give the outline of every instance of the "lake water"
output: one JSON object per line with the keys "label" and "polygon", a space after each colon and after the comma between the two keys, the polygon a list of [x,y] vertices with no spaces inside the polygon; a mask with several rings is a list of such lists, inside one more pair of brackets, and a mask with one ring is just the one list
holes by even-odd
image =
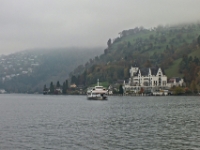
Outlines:
{"label": "lake water", "polygon": [[49,149],[56,150],[80,149],[87,150],[94,150],[107,149],[111,150],[134,149],[150,150],[189,149],[200,149],[200,97],[176,97],[172,96],[160,97],[121,97],[114,96],[108,97],[108,101],[88,101],[85,96],[67,96],[27,95],[8,94],[0,96],[0,149],[5,150],[45,150]]}

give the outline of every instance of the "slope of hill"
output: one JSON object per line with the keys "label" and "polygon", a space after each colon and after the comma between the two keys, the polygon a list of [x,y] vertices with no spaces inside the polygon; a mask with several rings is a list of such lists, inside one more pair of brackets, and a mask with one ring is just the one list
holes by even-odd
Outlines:
{"label": "slope of hill", "polygon": [[88,61],[87,60],[100,54],[102,54],[102,48],[89,48],[91,49],[83,48],[73,48],[67,49],[61,48],[63,49],[45,49],[29,50],[16,53],[5,56],[1,56],[0,61],[0,77],[1,79],[0,84],[0,88],[2,88],[9,92],[26,93],[42,92],[44,84],[50,84],[51,80],[53,82],[61,81],[59,82],[65,81],[68,77],[69,73],[79,65],[84,64]]}
{"label": "slope of hill", "polygon": [[0,79],[1,77],[0,87],[10,92],[27,93],[41,92],[45,83],[48,87],[49,83],[54,81],[54,85],[57,81],[64,82],[69,76],[72,83],[88,86],[96,83],[97,78],[106,85],[114,83],[120,80],[127,80],[129,77],[129,70],[131,66],[146,67],[160,66],[165,72],[168,77],[179,76],[184,78],[188,86],[194,89],[199,88],[200,82],[200,35],[200,23],[195,24],[181,25],[167,27],[159,26],[148,30],[142,27],[122,31],[119,37],[115,38],[113,42],[109,39],[107,43],[108,47],[103,52],[101,48],[85,49],[63,49],[41,50],[24,51],[6,56],[1,56],[0,65]]}
{"label": "slope of hill", "polygon": [[[129,30],[125,30],[120,33],[120,37],[118,37],[111,42],[111,40],[108,41],[108,48],[105,49],[103,54],[97,59],[93,59],[88,66],[85,67],[85,71],[81,74],[81,72],[77,72],[73,74],[73,78],[72,82],[74,82],[77,84],[82,84],[89,85],[95,83],[97,78],[103,81],[110,83],[114,83],[118,80],[125,80],[129,78],[129,68],[134,65],[136,65],[139,67],[146,67],[159,66],[166,71],[165,72],[168,77],[179,76],[184,77],[188,86],[193,82],[198,84],[196,80],[199,77],[195,75],[200,71],[198,68],[200,64],[199,63],[199,57],[200,49],[197,42],[197,39],[200,33],[200,23],[181,25],[167,27],[159,26],[155,28],[148,30],[144,28],[138,28],[138,27]],[[192,68],[196,70],[190,75],[188,76],[186,68]]]}

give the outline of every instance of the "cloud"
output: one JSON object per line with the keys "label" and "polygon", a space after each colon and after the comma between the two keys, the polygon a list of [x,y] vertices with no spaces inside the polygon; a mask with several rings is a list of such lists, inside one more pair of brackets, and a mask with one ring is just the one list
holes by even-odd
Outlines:
{"label": "cloud", "polygon": [[184,0],[127,0],[82,0],[84,1],[76,0],[27,0],[10,1],[0,0],[0,54],[9,53],[26,49],[41,48],[64,47],[83,47],[106,46],[106,42],[109,38],[113,38],[117,37],[119,32],[125,29],[129,29],[138,26],[143,26],[148,28],[156,26],[160,24],[164,25],[169,24],[174,24],[187,22],[198,21],[200,12],[199,5],[200,7],[200,0],[194,0],[190,1]]}

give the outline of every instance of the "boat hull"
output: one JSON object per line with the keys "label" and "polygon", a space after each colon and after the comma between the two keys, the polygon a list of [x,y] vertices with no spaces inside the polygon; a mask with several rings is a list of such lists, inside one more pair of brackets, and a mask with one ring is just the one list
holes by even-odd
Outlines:
{"label": "boat hull", "polygon": [[105,96],[101,97],[103,96],[96,96],[98,97],[92,96],[88,96],[87,99],[90,100],[107,100],[107,97]]}

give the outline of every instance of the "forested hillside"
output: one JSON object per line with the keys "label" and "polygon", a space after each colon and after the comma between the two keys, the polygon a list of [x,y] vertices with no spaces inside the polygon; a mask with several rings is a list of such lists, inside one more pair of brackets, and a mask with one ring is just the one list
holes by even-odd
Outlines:
{"label": "forested hillside", "polygon": [[1,79],[0,84],[0,88],[4,89],[9,92],[28,93],[42,92],[44,85],[49,86],[52,81],[54,84],[58,81],[62,84],[65,80],[70,78],[70,82],[80,86],[84,86],[86,87],[96,83],[97,79],[98,79],[108,85],[120,81],[129,79],[129,70],[131,66],[137,66],[142,68],[158,66],[162,68],[168,77],[183,77],[188,87],[194,90],[200,89],[200,28],[200,23],[172,26],[160,26],[150,29],[146,29],[142,27],[121,31],[118,37],[113,40],[109,39],[107,42],[107,48],[103,50],[102,48],[84,49],[79,49],[73,48],[69,49],[35,50],[24,51],[4,56],[1,56],[0,65],[0,75]]}
{"label": "forested hillside", "polygon": [[125,80],[129,78],[129,71],[130,67],[135,65],[139,67],[148,67],[157,66],[162,67],[165,73],[168,77],[184,77],[188,87],[195,89],[199,88],[200,78],[200,61],[199,63],[200,55],[200,23],[192,24],[170,26],[159,26],[154,28],[148,29],[143,28],[143,27],[126,30],[119,33],[119,37],[113,40],[109,39],[107,43],[108,47],[104,50],[104,54],[100,56],[90,60],[84,68],[80,69],[77,68],[71,75],[71,82],[80,85],[90,85],[96,83],[96,80],[99,79],[103,82],[107,82],[109,84],[114,83],[119,80]]}
{"label": "forested hillside", "polygon": [[92,48],[88,49],[84,48],[64,48],[60,49],[45,49],[29,50],[16,53],[8,55],[4,55],[0,57],[0,89],[4,89],[8,92],[13,93],[11,92],[18,93],[29,93],[42,92],[44,84],[49,85],[51,81],[57,82],[58,80],[61,82],[65,81],[68,77],[69,73],[79,65],[81,64],[85,64],[89,58],[97,56],[103,53],[102,48]]}

